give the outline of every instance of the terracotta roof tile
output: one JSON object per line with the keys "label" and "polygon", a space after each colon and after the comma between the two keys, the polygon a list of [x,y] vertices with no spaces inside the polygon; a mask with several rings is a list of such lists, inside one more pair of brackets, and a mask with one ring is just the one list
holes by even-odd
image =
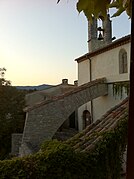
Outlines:
{"label": "terracotta roof tile", "polygon": [[102,137],[102,136],[98,134],[109,131],[115,128],[120,120],[128,116],[128,98],[122,101],[122,102],[111,109],[106,113],[98,120],[90,125],[85,129],[81,132],[77,134],[66,142],[71,145],[75,150],[76,151],[82,151],[80,152],[88,151],[94,148],[96,144]]}

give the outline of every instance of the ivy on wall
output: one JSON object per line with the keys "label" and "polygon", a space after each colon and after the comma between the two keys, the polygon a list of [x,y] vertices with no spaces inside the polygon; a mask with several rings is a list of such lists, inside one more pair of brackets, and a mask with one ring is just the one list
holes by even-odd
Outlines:
{"label": "ivy on wall", "polygon": [[114,97],[119,96],[121,97],[119,98],[122,98],[124,91],[128,96],[130,88],[130,84],[127,80],[126,82],[119,82],[113,83],[113,96],[116,96]]}

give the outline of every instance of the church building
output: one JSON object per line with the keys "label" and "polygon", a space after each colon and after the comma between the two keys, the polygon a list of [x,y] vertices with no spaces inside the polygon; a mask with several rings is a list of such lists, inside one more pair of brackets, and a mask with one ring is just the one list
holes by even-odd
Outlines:
{"label": "church building", "polygon": [[88,82],[101,78],[105,77],[108,85],[108,95],[107,95],[94,99],[83,105],[78,109],[78,127],[79,131],[83,130],[90,123],[94,122],[110,109],[123,100],[127,95],[127,91],[125,87],[120,88],[121,93],[117,95],[112,93],[114,93],[114,88],[119,85],[119,86],[125,84],[129,84],[130,60],[130,35],[121,38],[115,41],[115,37],[112,37],[112,23],[108,15],[106,20],[102,21],[102,27],[98,27],[98,20],[93,19],[92,25],[89,21],[88,26],[88,43],[89,53],[86,54],[76,59],[78,66],[78,87]]}
{"label": "church building", "polygon": [[[103,115],[122,101],[128,96],[129,83],[130,61],[130,35],[126,36],[117,40],[112,36],[112,32],[111,21],[108,15],[107,19],[102,21],[102,27],[98,27],[98,21],[94,18],[92,24],[88,22],[88,41],[89,53],[86,54],[76,59],[78,66],[78,87],[76,82],[72,85],[68,84],[68,80],[64,79],[61,84],[48,89],[43,91],[35,92],[26,96],[27,106],[24,110],[26,114],[24,129],[22,134],[12,134],[12,154],[15,155],[24,156],[36,152],[40,149],[40,145],[46,140],[57,138],[57,133],[63,136],[64,130],[67,129],[71,129],[71,136],[72,133],[81,131],[85,128],[92,123],[94,123],[99,119],[103,119]],[[113,118],[110,118],[110,125],[113,121]],[[112,111],[115,115],[116,110]],[[105,114],[105,116],[105,122],[107,119]]]}

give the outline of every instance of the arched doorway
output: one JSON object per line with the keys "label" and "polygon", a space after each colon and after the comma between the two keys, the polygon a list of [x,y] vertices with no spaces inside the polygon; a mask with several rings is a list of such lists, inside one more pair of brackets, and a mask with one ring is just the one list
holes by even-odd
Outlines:
{"label": "arched doorway", "polygon": [[83,113],[83,117],[82,115],[83,119],[83,128],[84,130],[87,126],[91,124],[91,115],[89,111],[88,110],[84,110]]}

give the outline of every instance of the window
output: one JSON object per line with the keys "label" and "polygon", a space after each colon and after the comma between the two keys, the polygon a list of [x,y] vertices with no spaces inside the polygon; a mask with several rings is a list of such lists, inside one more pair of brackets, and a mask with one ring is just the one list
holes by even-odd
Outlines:
{"label": "window", "polygon": [[83,129],[84,129],[89,125],[91,124],[91,115],[89,111],[88,110],[84,110],[83,113]]}
{"label": "window", "polygon": [[125,49],[121,49],[119,53],[119,73],[121,74],[129,72],[128,71],[127,58],[127,53]]}

